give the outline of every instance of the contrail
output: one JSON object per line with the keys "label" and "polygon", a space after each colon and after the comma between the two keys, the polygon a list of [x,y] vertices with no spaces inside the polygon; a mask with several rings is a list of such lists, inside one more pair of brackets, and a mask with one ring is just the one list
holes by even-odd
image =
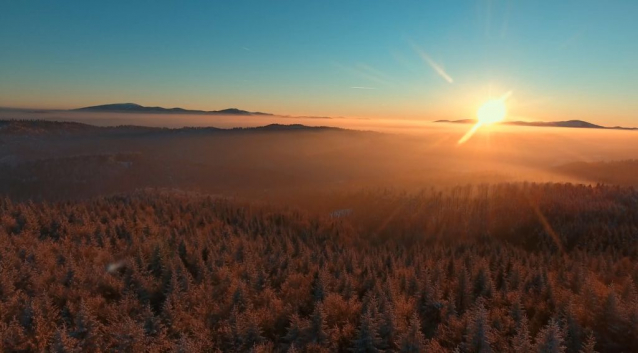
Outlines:
{"label": "contrail", "polygon": [[349,88],[354,89],[370,90],[374,90],[377,88],[371,87],[358,86],[354,86]]}
{"label": "contrail", "polygon": [[438,75],[449,83],[453,83],[452,77],[437,63],[425,52],[418,47],[414,44],[411,44],[413,48],[417,53]]}

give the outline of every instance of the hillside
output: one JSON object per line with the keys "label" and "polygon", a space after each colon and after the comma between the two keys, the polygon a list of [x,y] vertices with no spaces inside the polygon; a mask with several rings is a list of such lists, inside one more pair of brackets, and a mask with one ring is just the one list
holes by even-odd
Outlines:
{"label": "hillside", "polygon": [[581,162],[572,162],[552,168],[554,172],[566,175],[578,177],[596,183],[604,183],[608,184],[638,187],[638,160],[625,160],[621,161]]}
{"label": "hillside", "polygon": [[[452,133],[435,131],[422,135],[398,135],[315,126],[273,124],[261,127],[222,129],[210,127],[166,128],[135,126],[98,127],[86,124],[40,120],[0,120],[0,194],[16,200],[71,200],[128,192],[147,187],[161,187],[228,195],[240,195],[266,199],[290,195],[293,205],[303,199],[313,200],[329,190],[355,190],[389,186],[407,190],[415,190],[431,186],[444,187],[473,183],[491,183],[507,181],[524,181],[597,182],[601,180],[588,171],[565,172],[554,167],[574,161],[574,150],[583,155],[596,155],[605,160],[624,160],[636,155],[633,132],[616,131],[605,133],[597,129],[587,129],[587,140],[595,143],[583,146],[584,139],[557,139],[552,130],[551,135],[539,130],[529,134],[522,128],[491,135],[492,146],[508,145],[508,149],[498,148],[487,149],[479,138],[460,148],[456,147],[457,136]],[[621,185],[638,185],[625,183],[633,178],[628,172]],[[610,176],[602,181],[613,183],[620,179]]]}
{"label": "hillside", "polygon": [[[614,127],[607,127],[590,123],[585,121],[579,120],[570,120],[566,121],[544,122],[509,121],[506,121],[499,124],[521,126],[546,127],[580,128],[603,129],[635,130],[637,130],[638,128],[632,128],[616,126]],[[461,120],[438,120],[434,122],[439,123],[448,123],[471,124],[476,124],[478,120],[472,119],[463,119]]]}
{"label": "hillside", "polygon": [[[341,170],[333,170],[330,177],[323,167],[331,162],[337,168],[344,157],[321,154],[333,148],[349,148],[349,143],[367,140],[366,133],[327,127],[273,124],[254,128],[161,128],[133,126],[99,127],[76,122],[26,121],[0,121],[0,194],[15,199],[54,200],[77,199],[130,191],[148,187],[164,187],[220,193],[251,192],[268,188],[284,188],[294,184],[301,186],[319,182],[328,183],[351,174],[352,167],[342,166]],[[309,159],[294,151],[312,150],[319,154]]]}
{"label": "hillside", "polygon": [[[636,161],[584,164],[554,163],[574,160],[573,150],[586,155],[625,156],[632,153],[633,132],[586,130],[592,151],[580,146],[581,139],[556,139],[563,132],[517,131],[492,135],[488,145],[477,139],[457,149],[455,135],[395,135],[299,125],[274,125],[241,129],[191,128],[170,129],[133,126],[99,127],[80,123],[12,120],[0,123],[0,351],[227,351],[231,352],[344,351],[447,351],[474,352],[484,348],[499,352],[545,351],[554,341],[565,346],[566,353],[577,352],[587,343],[600,352],[625,352],[638,350],[638,265],[638,191],[629,187],[594,184],[599,181],[623,184],[604,171],[632,171]],[[561,183],[502,182],[514,180],[541,180],[546,177]],[[603,148],[621,140],[620,151]],[[564,183],[573,179],[593,186]]]}
{"label": "hillside", "polygon": [[351,214],[335,220],[320,214],[183,193],[148,192],[70,203],[16,203],[0,200],[0,351],[257,351],[386,351],[473,352],[488,348],[498,352],[521,352],[526,346],[544,352],[556,342],[572,353],[589,343],[601,352],[638,351],[638,267],[637,263],[638,195],[631,189],[550,184],[504,185],[456,188],[448,192],[428,191],[410,195],[380,190],[347,196]]}
{"label": "hillside", "polygon": [[199,127],[165,128],[130,125],[109,126],[103,127],[83,123],[71,122],[65,122],[45,120],[0,120],[0,135],[30,135],[34,136],[43,135],[80,135],[84,134],[89,135],[93,134],[114,135],[139,133],[154,134],[184,134],[253,132],[262,132],[269,131],[274,132],[297,131],[346,131],[343,129],[325,126],[308,126],[300,124],[272,124],[254,127],[236,128],[225,129],[212,127]]}
{"label": "hillside", "polygon": [[133,103],[117,103],[113,104],[109,104],[85,107],[72,110],[74,111],[95,112],[140,113],[148,113],[161,114],[165,113],[176,114],[195,114],[218,115],[272,115],[266,113],[245,111],[235,108],[231,108],[213,111],[194,110],[179,108],[148,107]]}

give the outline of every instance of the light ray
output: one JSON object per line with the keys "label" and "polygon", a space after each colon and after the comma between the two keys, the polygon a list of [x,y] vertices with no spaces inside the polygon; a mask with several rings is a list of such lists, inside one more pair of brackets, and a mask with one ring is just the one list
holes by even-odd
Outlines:
{"label": "light ray", "polygon": [[568,256],[564,249],[562,242],[559,235],[553,228],[547,219],[543,214],[540,209],[538,201],[533,201],[529,195],[529,194],[525,195],[529,204],[530,205],[542,226],[545,231],[551,238],[563,256]]}
{"label": "light ray", "polygon": [[[477,114],[478,116],[478,122],[456,143],[459,145],[463,144],[469,140],[476,132],[481,126],[485,125],[489,125],[493,123],[502,121],[505,117],[505,106],[501,103],[499,107],[497,103],[506,101],[512,94],[511,90],[502,95],[502,96],[496,99],[491,100],[485,103],[479,110]],[[486,117],[481,118],[481,115],[483,115],[483,110],[489,110]],[[496,114],[501,116],[490,117],[490,114]]]}
{"label": "light ray", "polygon": [[474,134],[482,125],[482,123],[481,122],[477,122],[461,139],[457,142],[459,145],[464,143],[470,139]]}
{"label": "light ray", "polygon": [[452,77],[444,70],[442,66],[437,63],[424,51],[416,45],[412,43],[412,46],[415,51],[424,61],[426,63],[442,78],[449,83],[453,83],[454,81]]}
{"label": "light ray", "polygon": [[550,236],[561,253],[561,254],[565,254],[564,247],[563,249],[562,243],[558,234],[554,230],[546,218],[539,209],[537,205],[532,204],[532,208],[533,208],[546,233]]}
{"label": "light ray", "polygon": [[513,93],[511,90],[505,93],[499,98],[498,99],[502,101],[506,101]]}

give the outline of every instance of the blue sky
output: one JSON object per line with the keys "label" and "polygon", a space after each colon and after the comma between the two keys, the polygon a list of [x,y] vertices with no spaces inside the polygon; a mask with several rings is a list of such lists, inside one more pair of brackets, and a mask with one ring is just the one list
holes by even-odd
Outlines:
{"label": "blue sky", "polygon": [[0,106],[55,108],[68,108],[114,102],[134,102],[146,105],[177,106],[198,109],[216,109],[232,107],[285,114],[428,119],[470,117],[485,99],[512,91],[508,105],[510,116],[535,120],[583,119],[606,124],[638,125],[638,0],[526,1],[502,0],[452,1],[107,1],[23,1],[3,1],[0,6]]}

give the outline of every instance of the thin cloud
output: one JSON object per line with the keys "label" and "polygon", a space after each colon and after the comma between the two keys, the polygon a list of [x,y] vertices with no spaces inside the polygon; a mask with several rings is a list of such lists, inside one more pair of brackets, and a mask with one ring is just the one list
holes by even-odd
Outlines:
{"label": "thin cloud", "polygon": [[365,63],[360,63],[356,65],[358,69],[370,75],[376,77],[378,80],[390,83],[394,80],[391,77],[384,73]]}
{"label": "thin cloud", "polygon": [[359,77],[376,83],[380,85],[393,85],[393,80],[389,76],[379,71],[364,63],[360,63],[353,67],[346,66],[341,64],[337,62],[333,62],[332,64],[342,70]]}
{"label": "thin cloud", "polygon": [[375,90],[377,88],[371,87],[358,86],[349,87],[352,89],[371,90]]}
{"label": "thin cloud", "polygon": [[453,83],[453,78],[444,70],[442,66],[437,63],[424,51],[414,44],[411,45],[415,51],[424,61],[426,63],[442,78],[449,83]]}
{"label": "thin cloud", "polygon": [[251,51],[251,49],[247,47],[241,47],[242,49],[247,51]]}

